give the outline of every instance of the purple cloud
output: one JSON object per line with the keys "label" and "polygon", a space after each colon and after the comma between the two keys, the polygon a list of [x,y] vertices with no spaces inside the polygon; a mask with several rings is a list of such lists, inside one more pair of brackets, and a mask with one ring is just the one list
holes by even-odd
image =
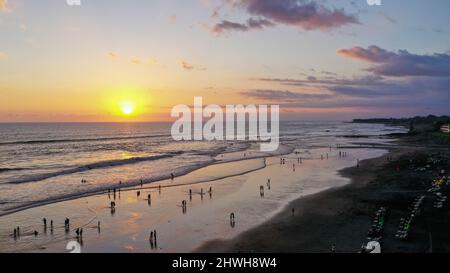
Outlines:
{"label": "purple cloud", "polygon": [[244,32],[252,30],[256,30],[274,26],[274,24],[268,20],[264,19],[261,19],[249,18],[245,24],[238,23],[225,20],[223,20],[219,23],[218,23],[212,28],[212,32],[219,34],[229,31],[240,31]]}
{"label": "purple cloud", "polygon": [[416,77],[404,79],[389,79],[377,76],[364,76],[366,77],[342,78],[335,78],[334,80],[319,78],[311,82],[306,79],[293,79],[267,78],[253,79],[264,82],[271,82],[282,86],[295,88],[295,91],[283,90],[253,90],[241,92],[240,94],[253,99],[258,99],[278,104],[284,109],[300,109],[304,108],[319,109],[331,108],[336,109],[353,108],[363,111],[371,109],[376,113],[383,114],[383,111],[407,113],[417,114],[421,111],[425,113],[448,114],[448,102],[450,98],[450,78]]}
{"label": "purple cloud", "polygon": [[321,94],[301,93],[284,90],[252,90],[240,92],[240,95],[246,96],[246,97],[259,99],[269,101],[274,101],[281,102],[279,101],[288,102],[295,102],[308,100],[321,99],[333,97],[333,95],[329,94]]}
{"label": "purple cloud", "polygon": [[446,78],[430,77],[416,77],[405,80],[390,79],[379,76],[368,75],[368,76],[348,78],[316,78],[315,80],[301,79],[259,78],[253,80],[264,82],[276,83],[282,86],[287,86],[309,92],[312,90],[318,90],[322,93],[307,97],[302,97],[308,94],[286,91],[277,91],[276,95],[273,91],[246,92],[246,94],[255,97],[279,100],[284,98],[295,99],[322,99],[329,96],[320,96],[325,92],[331,94],[335,97],[369,98],[394,97],[400,97],[409,98],[413,95],[421,94],[425,94],[439,98],[448,97],[450,94],[448,91],[450,88],[450,79]]}
{"label": "purple cloud", "polygon": [[342,9],[331,9],[315,1],[297,0],[236,0],[232,2],[234,6],[242,8],[252,15],[261,17],[275,23],[298,27],[299,27],[305,30],[327,30],[341,27],[345,25],[359,23],[356,17],[348,14]]}
{"label": "purple cloud", "polygon": [[370,46],[366,49],[361,47],[355,47],[348,49],[341,49],[337,51],[338,55],[348,58],[351,58],[375,64],[367,70],[372,72],[378,75],[395,77],[410,76],[447,77],[450,77],[450,54],[438,53],[430,55],[422,55],[412,54],[405,50],[400,50],[397,52],[393,52],[374,46]]}

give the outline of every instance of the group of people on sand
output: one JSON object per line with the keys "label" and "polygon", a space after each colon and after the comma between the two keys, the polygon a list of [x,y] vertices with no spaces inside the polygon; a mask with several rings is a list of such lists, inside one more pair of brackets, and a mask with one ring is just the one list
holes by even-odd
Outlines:
{"label": "group of people on sand", "polygon": [[[152,249],[157,247],[157,235],[156,230],[150,231],[149,241],[151,245]],[[81,241],[83,237],[83,228],[78,228],[75,230],[76,238]],[[235,228],[236,219],[235,214],[233,211],[230,215],[230,223],[231,227]],[[64,228],[66,233],[70,232],[70,219],[66,218],[64,222]],[[14,238],[20,237],[21,233],[20,227],[14,228]],[[110,196],[111,192],[114,194],[114,201],[115,199],[116,193],[118,190],[120,195],[120,189],[113,188],[108,190],[108,196]],[[110,204],[110,208],[112,213],[116,210],[116,202],[111,200]],[[187,201],[183,200],[181,204],[184,214],[187,210]],[[52,234],[54,229],[54,224],[53,220],[50,220],[50,227]],[[47,230],[47,219],[43,217],[44,230]],[[269,191],[271,188],[271,181],[269,178],[266,185]],[[280,158],[280,164],[286,164],[286,158]],[[192,199],[193,193],[192,189],[189,189],[189,197],[191,201]],[[264,196],[264,186],[261,186],[260,191],[261,196]],[[148,203],[151,204],[151,194],[148,194],[147,197]],[[205,193],[201,187],[200,193],[202,200]],[[98,220],[97,227],[99,233],[101,229],[101,224]],[[211,186],[208,192],[211,198],[212,196],[213,190]],[[162,186],[158,184],[158,190],[160,194],[161,192]],[[137,197],[140,197],[141,191],[136,192]],[[38,237],[38,231],[34,231],[33,234]],[[175,177],[172,172],[171,177],[172,181]],[[302,159],[298,157],[298,162],[301,163]],[[141,179],[141,186],[143,185],[143,181]]]}
{"label": "group of people on sand", "polygon": [[[149,240],[152,246],[152,248],[156,246],[157,241],[156,230],[151,231]],[[81,240],[83,236],[83,228],[77,228],[75,231],[76,237]],[[108,197],[112,192],[114,196],[114,201],[116,198],[116,193],[121,191],[120,186],[118,189],[114,188],[108,190]],[[66,218],[64,222],[64,226],[66,233],[70,231],[70,219]],[[236,222],[235,218],[235,214],[233,211],[230,215],[230,224],[233,228]],[[18,238],[21,234],[20,227],[14,228],[14,238]],[[187,201],[183,200],[181,204],[182,209],[184,214],[187,212]],[[116,209],[116,202],[111,200],[110,205],[111,213],[114,213]],[[265,187],[260,185],[260,195],[263,197],[265,193]],[[280,165],[286,165],[286,158],[280,157]],[[44,230],[47,231],[47,219],[43,217]],[[268,190],[272,189],[271,188],[271,181],[269,178],[266,185]],[[50,228],[53,234],[54,224],[53,220],[50,220]],[[191,201],[192,199],[193,193],[192,189],[189,189],[189,197]],[[199,194],[203,200],[204,191],[202,187]],[[148,194],[147,197],[148,203],[151,204],[151,194]],[[97,228],[100,233],[101,227],[100,221],[98,221]],[[211,186],[208,192],[211,198],[213,190]],[[170,175],[171,180],[175,180],[175,176],[172,172]],[[339,156],[346,156],[346,152],[339,152]],[[300,165],[302,162],[302,158],[298,157],[297,161]],[[158,190],[160,194],[161,192],[162,186],[158,184]],[[137,197],[140,197],[141,191],[138,190],[136,193]],[[38,231],[34,231],[33,234],[38,237]],[[141,178],[140,182],[141,188],[143,185],[143,181]],[[82,180],[83,184],[88,181]],[[294,209],[292,209],[292,214],[294,214]],[[295,172],[295,163],[293,166]],[[118,184],[121,185],[122,181]],[[297,151],[296,154],[300,154]],[[328,159],[328,153],[327,156]],[[323,154],[322,157],[323,160]]]}
{"label": "group of people on sand", "polygon": [[150,232],[150,234],[149,241],[152,249],[155,248],[157,248],[157,235],[156,230],[154,230]]}
{"label": "group of people on sand", "polygon": [[[183,200],[181,205],[183,214],[185,214],[187,211],[187,201],[185,200]],[[188,193],[189,197],[189,198],[192,202],[193,193],[192,189],[189,189]],[[199,193],[201,197],[202,201],[205,193],[204,192],[203,188],[201,188]],[[213,191],[212,187],[210,187],[207,193],[209,194],[210,198],[212,198],[212,195]]]}
{"label": "group of people on sand", "polygon": [[77,236],[77,238],[82,238],[83,236],[83,228],[77,228],[75,232]]}
{"label": "group of people on sand", "polygon": [[[70,220],[71,219],[67,218],[64,221],[64,229],[66,233],[70,232]],[[19,226],[14,229],[13,234],[14,239],[18,239],[21,235],[21,230]],[[48,228],[48,223],[47,218],[43,218],[42,221],[44,228],[44,233],[46,233]],[[83,233],[83,229],[77,228],[75,232],[77,236],[77,238],[82,237]],[[54,222],[51,218],[50,223],[50,230],[53,235],[54,227]],[[39,231],[35,230],[31,233],[36,237],[39,235]],[[98,223],[98,229],[100,233],[100,220]]]}
{"label": "group of people on sand", "polygon": [[[14,239],[18,239],[21,235],[21,232],[20,227],[16,227],[13,232],[13,235]],[[47,232],[47,219],[45,218],[42,219],[44,226],[44,232]],[[40,233],[36,230],[35,229],[32,233],[36,238],[39,234]],[[50,224],[51,226],[51,232],[53,233],[54,226],[53,225],[53,221],[52,219]]]}
{"label": "group of people on sand", "polygon": [[14,230],[13,237],[14,235],[14,239],[15,239],[19,238],[21,234],[20,233],[20,227],[16,227]]}
{"label": "group of people on sand", "polygon": [[[54,229],[54,224],[52,218],[50,221],[50,230],[52,234]],[[47,220],[46,218],[42,218],[44,219],[42,220],[44,225],[44,231],[48,230],[47,229]]]}
{"label": "group of people on sand", "polygon": [[[120,199],[121,189],[119,188],[118,190],[115,188],[112,189],[113,195],[113,199],[116,200],[116,195],[117,197],[116,193],[118,192],[119,199]],[[111,189],[108,189],[108,198],[111,199]]]}

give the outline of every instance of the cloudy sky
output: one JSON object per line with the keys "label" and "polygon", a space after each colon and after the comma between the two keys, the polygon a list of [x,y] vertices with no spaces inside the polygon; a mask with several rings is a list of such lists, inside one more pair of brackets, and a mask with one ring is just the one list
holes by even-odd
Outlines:
{"label": "cloudy sky", "polygon": [[[171,108],[179,103],[192,105],[194,96],[203,96],[205,104],[280,104],[283,119],[298,120],[346,120],[364,117],[396,117],[432,114],[450,114],[450,0],[382,0],[382,6],[369,6],[365,0],[344,1],[268,0],[81,0],[81,6],[68,6],[65,0],[0,0],[0,122],[29,121],[164,121],[169,119]],[[124,115],[120,110],[124,103],[133,107],[133,115]]]}

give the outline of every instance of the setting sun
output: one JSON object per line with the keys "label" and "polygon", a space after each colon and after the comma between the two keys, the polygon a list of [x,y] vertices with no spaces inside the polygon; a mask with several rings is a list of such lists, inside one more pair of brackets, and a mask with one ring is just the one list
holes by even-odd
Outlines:
{"label": "setting sun", "polygon": [[121,102],[120,107],[120,111],[121,109],[122,114],[128,116],[134,113],[135,111],[135,104],[132,102],[128,102],[129,101],[125,102]]}
{"label": "setting sun", "polygon": [[101,101],[101,111],[110,116],[110,120],[127,122],[134,121],[141,121],[148,118],[150,112],[150,108],[152,104],[152,100],[148,90],[138,88],[123,86],[119,86],[109,89],[105,89],[103,93],[104,95]]}

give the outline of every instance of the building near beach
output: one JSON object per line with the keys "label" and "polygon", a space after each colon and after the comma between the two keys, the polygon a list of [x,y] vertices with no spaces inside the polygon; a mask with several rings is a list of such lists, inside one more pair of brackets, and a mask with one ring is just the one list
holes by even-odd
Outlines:
{"label": "building near beach", "polygon": [[444,125],[440,127],[441,132],[450,134],[450,124],[445,124],[447,125]]}

